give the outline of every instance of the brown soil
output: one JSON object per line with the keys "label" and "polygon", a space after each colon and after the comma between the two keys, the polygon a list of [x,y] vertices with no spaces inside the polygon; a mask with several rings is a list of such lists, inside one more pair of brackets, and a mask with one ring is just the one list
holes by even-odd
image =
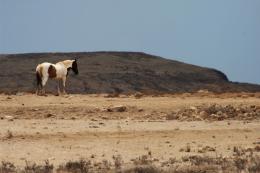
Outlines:
{"label": "brown soil", "polygon": [[[243,96],[239,94],[213,95],[192,95],[188,94],[160,96],[127,96],[121,95],[115,98],[105,95],[70,95],[57,97],[52,95],[46,97],[20,93],[16,95],[0,95],[0,160],[10,161],[20,166],[24,166],[25,160],[42,163],[47,159],[55,165],[71,160],[76,160],[80,158],[91,158],[98,161],[111,160],[114,155],[120,154],[126,163],[136,157],[150,153],[161,162],[174,158],[180,159],[181,157],[189,155],[230,156],[234,154],[233,147],[239,147],[247,149],[259,146],[260,142],[260,115],[258,109],[260,105],[260,100],[257,94]],[[194,117],[198,116],[201,112],[210,109],[215,105],[213,113],[196,119],[188,117],[187,119],[169,119],[169,115],[176,113],[189,112]],[[211,117],[216,108],[228,115],[217,120]],[[179,116],[186,116],[186,114],[179,114]],[[239,111],[244,113],[239,116]],[[245,118],[246,114],[251,118]],[[257,150],[256,155],[260,154]]]}

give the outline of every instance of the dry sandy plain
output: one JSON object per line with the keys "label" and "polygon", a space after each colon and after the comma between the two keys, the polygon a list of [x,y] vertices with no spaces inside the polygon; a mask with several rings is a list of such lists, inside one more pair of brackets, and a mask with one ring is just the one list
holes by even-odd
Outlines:
{"label": "dry sandy plain", "polygon": [[[247,119],[233,117],[225,119],[214,120],[210,119],[193,119],[171,118],[171,115],[177,111],[185,108],[196,111],[196,106],[216,104],[223,107],[230,105],[237,107],[243,106],[254,107],[258,112],[260,109],[260,99],[259,94],[251,94],[247,95],[239,94],[223,94],[219,95],[209,94],[186,94],[178,95],[146,96],[122,95],[115,97],[111,97],[108,95],[96,95],[36,96],[32,94],[25,94],[21,93],[16,95],[0,95],[0,161],[9,161],[18,166],[25,166],[25,160],[32,162],[43,163],[47,159],[55,165],[82,158],[89,158],[95,161],[107,160],[113,162],[113,156],[121,155],[125,164],[130,163],[132,159],[136,158],[143,155],[150,155],[156,161],[161,163],[171,158],[179,159],[188,155],[197,155],[220,156],[228,157],[234,155],[234,147],[253,149],[260,145],[260,111],[255,118]],[[259,155],[259,150],[254,154]]]}

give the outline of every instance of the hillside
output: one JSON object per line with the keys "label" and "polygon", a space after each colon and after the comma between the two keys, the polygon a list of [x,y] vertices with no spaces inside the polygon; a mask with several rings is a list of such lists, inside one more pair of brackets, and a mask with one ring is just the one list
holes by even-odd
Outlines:
{"label": "hillside", "polygon": [[[107,93],[120,92],[129,93],[138,91],[148,93],[160,92],[164,93],[187,92],[194,92],[203,89],[215,92],[256,92],[260,91],[260,85],[237,83],[230,82],[225,74],[217,70],[213,69],[196,66],[143,53],[135,52],[83,52],[79,53],[39,53],[17,54],[0,55],[0,67],[1,71],[0,76],[0,92],[14,93],[17,92],[29,92],[34,91],[35,85],[35,67],[42,62],[50,62],[55,63],[58,61],[66,59],[74,59],[76,56],[78,60],[79,75],[76,76],[70,73],[67,84],[67,91],[71,93]],[[47,86],[47,91],[55,91],[56,83],[50,80]]]}

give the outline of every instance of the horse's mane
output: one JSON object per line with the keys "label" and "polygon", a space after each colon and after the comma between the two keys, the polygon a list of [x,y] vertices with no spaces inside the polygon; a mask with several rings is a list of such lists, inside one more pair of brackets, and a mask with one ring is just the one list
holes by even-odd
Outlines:
{"label": "horse's mane", "polygon": [[74,60],[63,60],[65,61],[61,61],[56,64],[60,63],[64,64],[64,66],[68,67],[72,65],[73,61]]}

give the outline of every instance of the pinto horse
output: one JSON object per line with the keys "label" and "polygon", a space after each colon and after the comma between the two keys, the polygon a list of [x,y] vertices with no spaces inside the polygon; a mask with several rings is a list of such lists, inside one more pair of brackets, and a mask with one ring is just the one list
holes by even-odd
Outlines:
{"label": "pinto horse", "polygon": [[41,94],[45,95],[45,86],[49,78],[58,80],[58,92],[59,96],[61,94],[60,89],[60,84],[62,81],[62,93],[65,94],[66,94],[65,87],[66,81],[67,75],[68,77],[68,73],[72,68],[72,71],[76,74],[78,74],[78,70],[77,63],[76,59],[74,60],[67,60],[61,61],[55,64],[50,63],[46,62],[42,63],[37,65],[36,70],[37,89],[36,92],[37,95],[41,95]]}

